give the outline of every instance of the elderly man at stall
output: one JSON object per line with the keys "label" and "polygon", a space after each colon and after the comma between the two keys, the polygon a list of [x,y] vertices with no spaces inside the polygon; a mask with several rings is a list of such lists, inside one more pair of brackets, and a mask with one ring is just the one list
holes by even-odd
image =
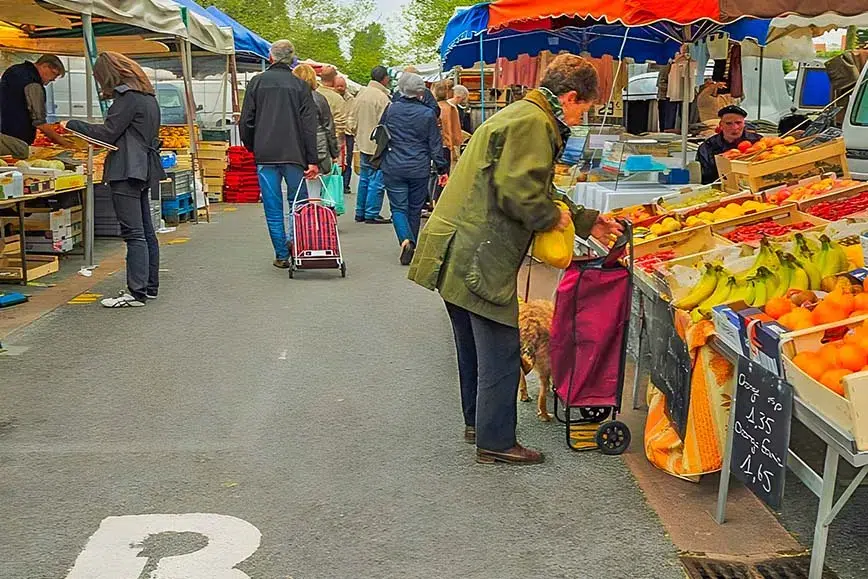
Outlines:
{"label": "elderly man at stall", "polygon": [[65,74],[65,67],[57,56],[44,54],[35,63],[28,61],[8,67],[0,79],[0,132],[25,142],[29,146],[35,141],[38,128],[51,141],[64,147],[71,147],[70,143],[55,131],[47,121],[46,91],[44,87]]}
{"label": "elderly man at stall", "polygon": [[[329,65],[322,67],[320,73],[320,84],[317,90],[327,101],[331,112],[335,127],[335,132],[338,142],[339,148],[343,149],[345,142],[346,125],[345,102],[343,97],[337,89],[337,84],[339,76],[337,70],[334,66]],[[343,167],[343,159],[341,163]]]}
{"label": "elderly man at stall", "polygon": [[353,155],[355,143],[355,122],[352,118],[352,111],[355,98],[347,89],[347,83],[345,77],[339,75],[335,82],[335,90],[343,99],[343,111],[345,119],[345,128],[343,154],[343,163],[344,169],[343,174],[344,194],[351,194],[351,181],[353,170]]}
{"label": "elderly man at stall", "polygon": [[477,462],[539,463],[544,461],[542,453],[522,447],[516,440],[517,394],[521,370],[521,356],[518,323],[517,275],[535,233],[566,228],[572,220],[579,237],[593,236],[607,242],[623,230],[620,224],[601,217],[598,212],[572,206],[571,211],[561,210],[555,202],[552,182],[553,168],[570,134],[570,127],[578,125],[597,97],[599,83],[595,66],[581,57],[566,54],[555,57],[546,70],[540,88],[530,92],[525,99],[509,105],[478,128],[464,152],[418,242],[408,278],[427,289],[439,291],[451,320],[457,351],[465,440],[476,445]]}
{"label": "elderly man at stall", "polygon": [[701,180],[703,184],[711,184],[720,178],[715,160],[715,156],[738,147],[741,142],[746,141],[753,143],[761,139],[761,135],[746,130],[745,123],[747,112],[737,105],[730,105],[722,108],[718,111],[719,123],[718,132],[701,144],[697,151],[696,159],[701,165]]}

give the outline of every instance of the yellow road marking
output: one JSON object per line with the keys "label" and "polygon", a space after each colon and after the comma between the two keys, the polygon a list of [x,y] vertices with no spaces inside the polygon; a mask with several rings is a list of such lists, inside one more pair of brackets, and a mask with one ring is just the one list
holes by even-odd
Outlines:
{"label": "yellow road marking", "polygon": [[78,295],[73,298],[66,303],[71,304],[88,304],[93,303],[103,297],[103,294],[90,293],[86,292]]}
{"label": "yellow road marking", "polygon": [[166,242],[168,246],[169,245],[174,245],[186,243],[191,239],[189,238],[177,238]]}

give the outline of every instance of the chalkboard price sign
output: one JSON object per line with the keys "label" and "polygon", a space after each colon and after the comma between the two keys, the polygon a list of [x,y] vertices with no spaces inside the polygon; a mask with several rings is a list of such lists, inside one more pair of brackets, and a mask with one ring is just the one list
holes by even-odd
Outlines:
{"label": "chalkboard price sign", "polygon": [[730,471],[756,495],[774,509],[780,509],[783,496],[792,415],[793,397],[792,387],[786,382],[754,362],[740,356],[735,391],[735,403],[731,411],[734,415],[730,419],[732,445],[730,458]]}

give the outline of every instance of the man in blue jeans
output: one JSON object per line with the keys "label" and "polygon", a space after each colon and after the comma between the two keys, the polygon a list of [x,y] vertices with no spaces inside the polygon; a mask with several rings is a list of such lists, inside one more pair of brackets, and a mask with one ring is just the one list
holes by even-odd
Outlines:
{"label": "man in blue jeans", "polygon": [[[293,241],[292,220],[285,217],[285,196],[291,200],[301,185],[303,198],[307,194],[302,180],[315,178],[318,174],[316,133],[317,114],[310,87],[294,75],[290,67],[294,56],[294,47],[289,40],[279,40],[273,44],[270,53],[271,66],[248,83],[239,124],[240,135],[244,146],[254,154],[257,165],[259,181],[266,220],[275,255],[273,266],[286,269],[290,266],[290,245]],[[286,195],[282,190],[282,183],[286,184]]]}
{"label": "man in blue jeans", "polygon": [[392,221],[379,215],[383,205],[384,189],[382,172],[369,165],[371,157],[376,151],[376,144],[371,138],[374,129],[379,123],[383,113],[390,104],[389,91],[388,87],[391,81],[387,69],[381,65],[372,70],[371,76],[372,80],[357,94],[350,117],[350,129],[355,135],[355,147],[360,153],[360,172],[355,217],[355,221],[373,224],[388,224]]}

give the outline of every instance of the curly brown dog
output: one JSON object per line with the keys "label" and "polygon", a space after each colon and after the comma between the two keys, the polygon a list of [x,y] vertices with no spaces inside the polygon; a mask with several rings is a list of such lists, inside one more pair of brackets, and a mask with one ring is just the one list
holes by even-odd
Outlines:
{"label": "curly brown dog", "polygon": [[519,390],[519,400],[524,401],[530,401],[525,375],[535,369],[539,377],[540,387],[537,402],[537,416],[544,421],[549,421],[553,418],[547,411],[547,393],[551,386],[551,371],[549,349],[550,330],[554,311],[554,304],[548,300],[532,300],[526,303],[519,300],[519,324],[523,372],[520,379]]}

